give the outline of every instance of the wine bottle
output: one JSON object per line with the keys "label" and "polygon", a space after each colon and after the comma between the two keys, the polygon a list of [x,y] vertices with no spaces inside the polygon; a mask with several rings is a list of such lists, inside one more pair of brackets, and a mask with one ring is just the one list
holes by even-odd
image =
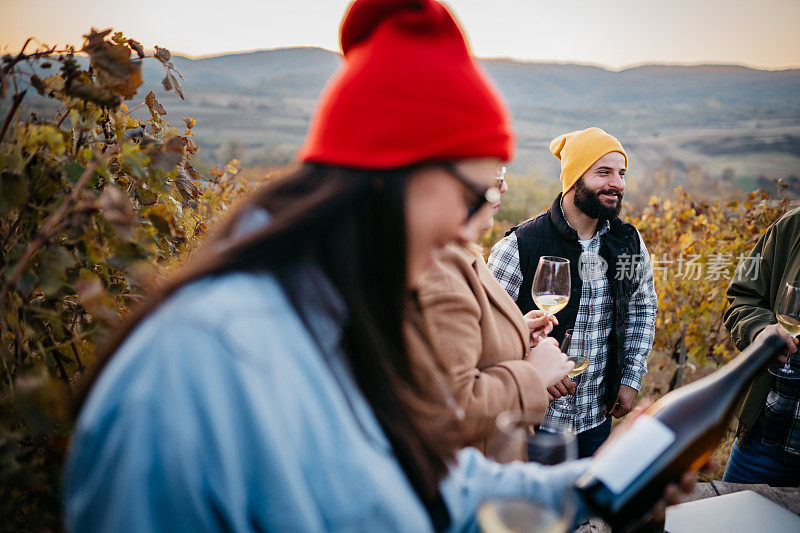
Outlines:
{"label": "wine bottle", "polygon": [[678,481],[684,472],[695,472],[707,462],[726,431],[737,400],[758,372],[773,362],[786,345],[779,335],[772,335],[754,343],[724,367],[708,376],[665,395],[634,420],[631,427],[602,446],[592,460],[586,472],[576,481],[576,485],[590,509],[602,517],[617,531],[626,529],[647,515],[662,497],[667,484]]}

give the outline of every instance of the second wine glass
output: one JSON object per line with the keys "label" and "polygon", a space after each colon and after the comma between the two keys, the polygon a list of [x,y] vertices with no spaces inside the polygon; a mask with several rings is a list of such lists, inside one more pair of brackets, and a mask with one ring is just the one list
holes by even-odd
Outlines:
{"label": "second wine glass", "polygon": [[576,377],[584,372],[588,367],[590,361],[589,356],[586,336],[583,332],[572,329],[567,329],[561,345],[562,352],[567,355],[567,360],[574,362],[574,368],[566,374],[571,378]]}
{"label": "second wine glass", "polygon": [[[562,352],[567,355],[567,360],[574,363],[573,369],[568,372],[567,376],[574,381],[576,377],[583,373],[588,367],[590,363],[587,338],[584,332],[580,330],[568,329],[565,333],[561,346]],[[569,420],[569,428],[575,433],[576,426],[575,417],[577,416],[576,399],[576,394],[573,394],[571,399],[563,396],[557,401],[556,405],[559,409],[563,410]],[[576,392],[577,394],[577,382],[576,384]]]}

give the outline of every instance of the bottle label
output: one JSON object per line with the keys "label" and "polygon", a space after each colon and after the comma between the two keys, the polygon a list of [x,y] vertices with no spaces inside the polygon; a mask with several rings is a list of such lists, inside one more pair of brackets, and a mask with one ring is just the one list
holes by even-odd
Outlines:
{"label": "bottle label", "polygon": [[643,414],[636,418],[629,429],[601,448],[593,459],[587,472],[603,483],[608,489],[616,495],[620,494],[664,451],[675,441],[675,433],[668,427],[658,420],[648,415]]}

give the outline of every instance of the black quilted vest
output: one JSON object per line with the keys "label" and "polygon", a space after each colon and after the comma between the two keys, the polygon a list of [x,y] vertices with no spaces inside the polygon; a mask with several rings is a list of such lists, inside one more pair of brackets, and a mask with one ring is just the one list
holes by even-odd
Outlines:
{"label": "black quilted vest", "polygon": [[[579,260],[582,250],[577,232],[567,223],[560,206],[561,198],[560,193],[549,210],[510,229],[507,234],[516,233],[523,279],[516,303],[523,313],[538,308],[533,301],[531,294],[532,284],[540,256],[558,256],[570,259],[571,279],[571,295],[568,305],[556,315],[560,323],[550,335],[560,342],[563,338],[564,332],[575,324],[582,288],[582,280],[578,271]],[[613,301],[613,326],[608,339],[607,365],[605,371],[605,385],[604,402],[610,412],[618,394],[624,362],[625,331],[628,317],[628,304],[638,284],[632,276],[616,275],[618,269],[629,272],[632,259],[640,255],[640,241],[634,226],[616,218],[610,221],[610,230],[601,236],[600,255],[609,266],[606,273]]]}

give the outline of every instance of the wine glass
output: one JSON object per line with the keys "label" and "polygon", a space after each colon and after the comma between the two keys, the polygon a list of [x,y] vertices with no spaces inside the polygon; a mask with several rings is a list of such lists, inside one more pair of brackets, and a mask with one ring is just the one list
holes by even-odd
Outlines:
{"label": "wine glass", "polygon": [[[577,502],[572,492],[567,491],[554,501],[548,503],[520,498],[493,498],[482,503],[478,511],[477,520],[483,533],[517,532],[538,533],[565,533],[574,519],[577,508]],[[551,465],[577,459],[578,453],[576,435],[569,431],[560,433],[538,432],[533,431],[533,421],[524,414],[517,411],[506,411],[497,416],[496,423],[497,434],[490,449],[487,449],[487,456],[500,462],[508,462],[526,455],[530,461],[546,465]]]}
{"label": "wine glass", "polygon": [[567,361],[574,361],[574,368],[567,373],[571,379],[581,374],[588,368],[590,361],[589,357],[588,344],[585,333],[579,331],[577,332],[573,329],[567,329],[561,345],[561,351],[567,355]]}
{"label": "wine glass", "polygon": [[477,518],[481,533],[565,533],[568,529],[567,522],[559,517],[557,513],[547,505],[529,500],[528,499],[495,499],[484,501],[478,509]]}
{"label": "wine glass", "polygon": [[[785,331],[793,337],[800,334],[800,281],[788,281],[778,296],[775,311],[778,322]],[[792,368],[790,362],[792,354],[787,353],[787,358],[785,364],[776,364],[769,367],[769,372],[778,378],[787,379],[800,379],[800,371]]]}
{"label": "wine glass", "polygon": [[550,314],[555,314],[564,308],[569,301],[571,288],[570,261],[564,258],[549,256],[541,256],[539,261],[531,289],[531,297],[539,308]]}
{"label": "wine glass", "polygon": [[[571,380],[584,372],[588,367],[590,362],[589,358],[588,343],[585,333],[579,330],[577,332],[573,329],[568,329],[565,333],[564,338],[561,344],[561,351],[567,355],[567,360],[574,362],[574,367],[566,374]],[[576,414],[575,395],[573,395],[572,401],[563,396],[557,400],[557,407],[565,412],[569,419],[571,428],[574,433],[575,429],[575,418]]]}

